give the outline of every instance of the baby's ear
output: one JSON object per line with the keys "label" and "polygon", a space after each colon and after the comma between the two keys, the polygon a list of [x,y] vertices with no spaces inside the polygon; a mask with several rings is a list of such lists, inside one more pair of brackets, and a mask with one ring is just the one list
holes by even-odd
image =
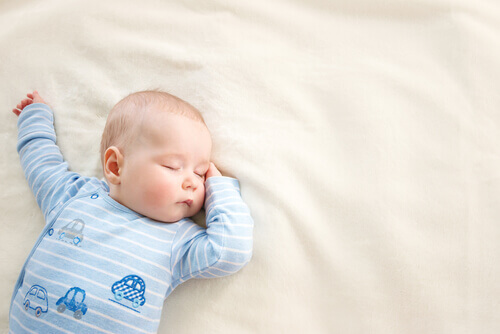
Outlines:
{"label": "baby's ear", "polygon": [[120,184],[120,175],[121,169],[123,162],[123,156],[119,149],[114,146],[112,146],[105,150],[104,159],[104,173],[106,178],[109,183],[116,185]]}

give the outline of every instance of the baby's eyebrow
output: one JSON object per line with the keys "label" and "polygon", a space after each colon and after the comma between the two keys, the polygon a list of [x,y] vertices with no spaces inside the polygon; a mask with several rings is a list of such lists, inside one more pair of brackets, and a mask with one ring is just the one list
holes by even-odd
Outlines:
{"label": "baby's eyebrow", "polygon": [[161,154],[161,157],[167,158],[168,157],[181,158],[185,157],[181,154],[175,153],[163,153],[165,154]]}
{"label": "baby's eyebrow", "polygon": [[[164,153],[166,154],[161,154],[161,157],[164,158],[171,158],[184,159],[184,155],[180,153]],[[197,168],[201,166],[205,168],[209,168],[210,164],[210,160],[205,160],[196,164]]]}

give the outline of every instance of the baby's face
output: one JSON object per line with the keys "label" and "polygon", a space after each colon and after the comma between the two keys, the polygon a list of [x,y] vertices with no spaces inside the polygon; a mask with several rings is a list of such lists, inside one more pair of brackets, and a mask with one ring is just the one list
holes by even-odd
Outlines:
{"label": "baby's face", "polygon": [[122,197],[120,200],[122,204],[139,213],[155,220],[166,222],[174,222],[197,213],[203,206],[205,194],[205,175],[209,167],[212,143],[210,133],[204,124],[186,117],[168,112],[154,111],[149,113],[142,126],[140,136],[124,157],[124,161],[120,179],[120,183]]}

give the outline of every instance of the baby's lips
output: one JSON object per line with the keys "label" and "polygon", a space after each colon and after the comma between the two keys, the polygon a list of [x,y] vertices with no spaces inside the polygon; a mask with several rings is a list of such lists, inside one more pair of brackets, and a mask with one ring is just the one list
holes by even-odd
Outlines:
{"label": "baby's lips", "polygon": [[193,200],[189,199],[180,203],[184,203],[188,205],[189,206],[191,206],[193,202]]}

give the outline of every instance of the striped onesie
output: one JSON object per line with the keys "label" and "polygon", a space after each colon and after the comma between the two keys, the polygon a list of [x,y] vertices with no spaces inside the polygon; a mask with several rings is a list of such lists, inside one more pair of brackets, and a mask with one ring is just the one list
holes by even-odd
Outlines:
{"label": "striped onesie", "polygon": [[22,269],[13,293],[10,310],[9,333],[156,333],[159,323],[165,298],[181,283],[191,278],[210,278],[234,274],[251,259],[253,222],[248,208],[241,198],[238,180],[227,177],[212,177],[207,179],[205,204],[207,228],[202,228],[187,218],[174,223],[160,223],[134,212],[110,198],[108,184],[95,178],[85,177],[70,171],[56,144],[52,110],[45,104],[36,103],[26,107],[18,118],[18,150],[25,175],[46,220],[46,224]]}

